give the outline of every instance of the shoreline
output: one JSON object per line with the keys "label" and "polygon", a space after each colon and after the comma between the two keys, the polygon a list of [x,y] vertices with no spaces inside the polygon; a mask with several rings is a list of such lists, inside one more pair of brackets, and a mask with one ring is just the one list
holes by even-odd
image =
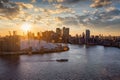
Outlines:
{"label": "shoreline", "polygon": [[13,55],[28,55],[41,54],[46,54],[50,53],[61,52],[68,51],[69,49],[69,47],[62,47],[64,48],[59,49],[61,48],[57,49],[47,50],[33,51],[24,51],[10,52],[0,52],[0,56]]}
{"label": "shoreline", "polygon": [[[67,46],[65,46],[61,48],[53,49],[49,50],[45,49],[38,51],[24,51],[10,52],[0,52],[0,56],[14,55],[28,55],[41,54],[45,54],[59,52],[64,52],[69,50],[69,47]],[[99,45],[99,46],[108,47],[119,48],[120,50],[120,47],[112,46]],[[96,46],[96,44],[92,45],[88,44],[85,46]],[[83,45],[85,44],[81,44],[79,45]],[[75,44],[74,43],[74,45],[75,45]],[[78,45],[78,44],[77,43],[77,45]],[[65,48],[66,48],[66,49],[65,50]]]}
{"label": "shoreline", "polygon": [[107,47],[119,48],[120,50],[120,47],[118,46],[112,46],[108,45],[96,44],[74,44],[77,45],[81,45],[92,46],[96,46],[97,45]]}

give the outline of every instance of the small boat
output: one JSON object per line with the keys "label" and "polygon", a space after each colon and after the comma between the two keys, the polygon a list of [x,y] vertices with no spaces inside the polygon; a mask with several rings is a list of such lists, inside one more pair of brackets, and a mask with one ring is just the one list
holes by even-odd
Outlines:
{"label": "small boat", "polygon": [[68,59],[58,59],[55,61],[60,62],[68,62]]}

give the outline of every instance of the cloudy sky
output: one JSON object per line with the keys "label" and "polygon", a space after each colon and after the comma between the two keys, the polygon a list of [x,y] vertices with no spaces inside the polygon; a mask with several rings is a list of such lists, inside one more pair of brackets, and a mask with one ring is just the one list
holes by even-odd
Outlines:
{"label": "cloudy sky", "polygon": [[19,34],[22,34],[24,31],[21,27],[26,24],[30,26],[31,26],[31,31],[35,32],[47,30],[55,30],[56,27],[60,27],[61,28],[64,26],[69,27],[71,35],[80,34],[86,29],[90,29],[92,34],[115,35],[116,35],[120,36],[120,0],[0,0],[0,35],[4,35],[8,34],[8,31],[12,31],[14,30],[18,31]]}

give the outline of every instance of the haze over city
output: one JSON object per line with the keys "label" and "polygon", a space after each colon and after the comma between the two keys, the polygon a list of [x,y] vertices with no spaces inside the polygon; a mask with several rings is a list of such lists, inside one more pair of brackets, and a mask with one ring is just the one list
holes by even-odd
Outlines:
{"label": "haze over city", "polygon": [[58,27],[61,28],[64,26],[70,28],[70,34],[73,35],[80,34],[87,29],[89,29],[91,30],[91,34],[97,35],[99,34],[108,35],[119,36],[120,34],[119,29],[120,31],[120,0],[1,0],[0,3],[0,35],[3,36],[7,35],[9,31],[16,31],[20,34],[26,33],[27,31],[36,32],[48,30],[54,30]]}
{"label": "haze over city", "polygon": [[0,0],[0,80],[120,80],[120,0]]}

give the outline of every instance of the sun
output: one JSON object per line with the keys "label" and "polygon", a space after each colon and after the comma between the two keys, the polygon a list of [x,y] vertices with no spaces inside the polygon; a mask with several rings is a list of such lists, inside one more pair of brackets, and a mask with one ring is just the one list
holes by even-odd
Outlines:
{"label": "sun", "polygon": [[27,23],[24,23],[21,27],[21,29],[25,32],[27,32],[31,30],[31,25]]}

